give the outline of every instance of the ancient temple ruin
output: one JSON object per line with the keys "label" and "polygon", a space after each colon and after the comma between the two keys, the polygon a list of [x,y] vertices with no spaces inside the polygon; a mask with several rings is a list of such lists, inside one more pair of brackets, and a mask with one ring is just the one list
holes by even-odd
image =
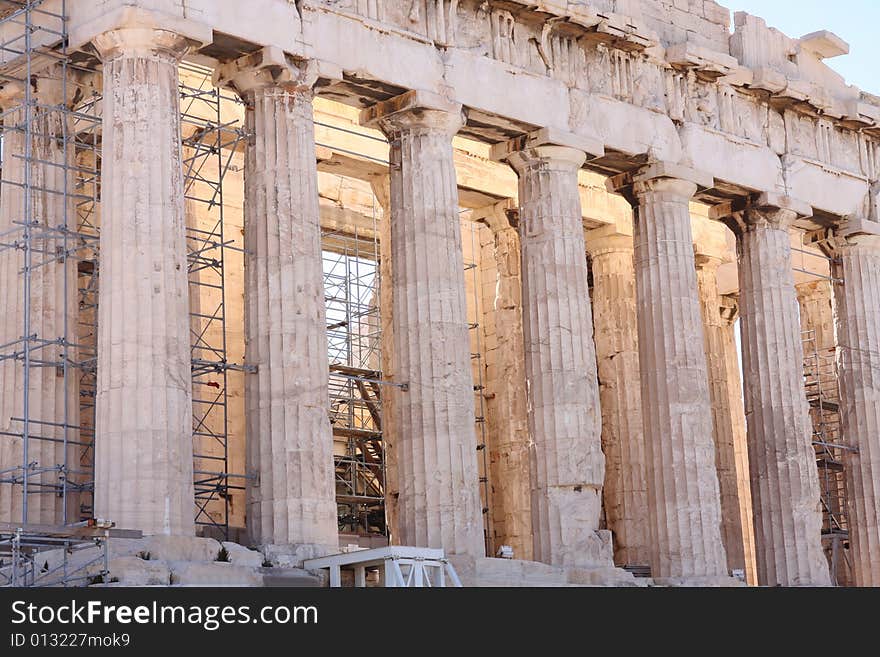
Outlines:
{"label": "ancient temple ruin", "polygon": [[848,84],[824,62],[850,51],[842,37],[823,30],[797,38],[710,0],[603,0],[522,2],[518,0],[0,0],[0,108],[3,112],[0,216],[0,584],[319,584],[329,583],[380,584],[515,585],[880,586],[880,98]]}

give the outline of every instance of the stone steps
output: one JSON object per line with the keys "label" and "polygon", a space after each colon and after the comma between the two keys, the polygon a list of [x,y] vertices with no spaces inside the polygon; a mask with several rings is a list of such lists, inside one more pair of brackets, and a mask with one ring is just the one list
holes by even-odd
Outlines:
{"label": "stone steps", "polygon": [[608,586],[643,587],[648,585],[647,580],[638,580],[624,570],[611,567],[581,568],[569,568],[552,566],[538,562],[504,559],[451,556],[449,559],[465,587],[577,587]]}
{"label": "stone steps", "polygon": [[[109,543],[109,585],[142,587],[147,586],[288,587],[323,587],[327,585],[324,577],[311,573],[287,563],[269,563],[262,553],[231,542],[222,543],[209,538],[170,536],[153,536],[140,539],[112,539]],[[83,581],[83,585],[105,585],[101,578],[104,562],[100,548],[94,546],[67,553],[67,571],[78,571],[89,579]],[[63,549],[43,551],[35,559],[37,571],[50,571],[63,566],[65,557]],[[60,574],[51,576],[52,581],[60,579]],[[11,570],[10,565],[0,571]]]}

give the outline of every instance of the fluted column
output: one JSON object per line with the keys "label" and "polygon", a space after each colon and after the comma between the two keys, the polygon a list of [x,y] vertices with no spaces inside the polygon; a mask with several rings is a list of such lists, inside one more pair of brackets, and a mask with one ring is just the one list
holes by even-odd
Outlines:
{"label": "fluted column", "polygon": [[[371,177],[371,187],[382,212],[379,228],[379,310],[381,346],[380,351],[382,376],[385,381],[397,381],[393,335],[393,289],[392,274],[390,176],[385,173]],[[382,445],[384,460],[384,497],[386,526],[391,544],[400,545],[400,533],[398,529],[399,474],[397,462],[399,435],[395,422],[394,403],[396,396],[390,387],[386,386],[381,390]]]}
{"label": "fluted column", "polygon": [[531,498],[534,559],[561,566],[591,566],[605,560],[611,565],[611,550],[598,532],[605,461],[601,448],[601,420],[598,379],[577,172],[586,160],[586,149],[529,136],[506,145],[507,153],[501,156],[519,174],[520,232],[522,255],[523,330],[526,368],[529,430],[531,437]]}
{"label": "fluted column", "polygon": [[494,538],[495,545],[510,545],[515,559],[532,560],[533,550],[531,516],[529,442],[522,316],[522,289],[520,240],[515,221],[516,212],[507,207],[506,201],[486,209],[478,219],[492,230],[495,278],[493,286],[495,293],[491,315],[483,321],[493,332],[492,348],[488,349],[485,389],[488,410],[491,498]]}
{"label": "fluted column", "polygon": [[[796,290],[800,313],[800,324],[805,354],[804,363],[804,375],[814,442],[840,443],[839,383],[837,374],[835,325],[832,299],[834,295],[832,288],[833,282],[825,278],[816,278],[796,284]],[[834,556],[842,550],[844,539],[840,532],[840,523],[845,524],[846,509],[845,474],[843,470],[844,456],[841,451],[831,448],[816,446],[819,483],[822,500],[822,517],[823,547],[829,559],[833,585],[848,586],[852,580],[851,568],[845,559]]]}
{"label": "fluted column", "polygon": [[594,324],[602,421],[602,446],[606,459],[604,498],[606,521],[613,533],[615,562],[619,565],[646,566],[650,564],[650,548],[645,453],[640,388],[633,384],[640,379],[638,346],[633,237],[617,233],[607,234],[606,228],[587,232],[586,245],[592,264]]}
{"label": "fluted column", "polygon": [[161,29],[121,28],[103,34],[93,40],[104,66],[101,258],[98,330],[98,376],[96,398],[95,515],[150,534],[192,534],[194,530],[190,340],[178,83],[178,63],[189,46],[186,38]]}
{"label": "fluted column", "polygon": [[722,316],[726,329],[723,333],[723,345],[728,395],[734,437],[733,442],[739,501],[740,521],[743,537],[746,581],[751,585],[757,585],[753,507],[751,491],[746,420],[744,406],[743,387],[740,366],[740,352],[735,333],[735,325],[739,318],[739,307],[738,296],[725,294],[722,298]]}
{"label": "fluted column", "polygon": [[822,549],[819,483],[812,440],[812,431],[803,381],[803,349],[793,275],[789,229],[799,214],[810,214],[810,207],[800,207],[787,198],[764,195],[746,201],[723,218],[737,235],[740,287],[741,325],[745,399],[753,502],[758,580],[760,585],[805,586],[830,584],[828,565]]}
{"label": "fluted column", "polygon": [[647,463],[649,522],[652,548],[652,576],[671,583],[725,583],[727,567],[720,529],[721,519],[718,479],[716,474],[707,368],[697,285],[689,204],[700,185],[710,187],[713,181],[697,172],[677,165],[653,164],[640,171],[609,180],[609,186],[623,192],[635,209],[634,231],[637,310],[643,422]]}
{"label": "fluted column", "polygon": [[739,570],[746,574],[747,579],[754,582],[752,546],[751,496],[748,487],[741,487],[740,482],[748,480],[748,462],[746,454],[746,432],[741,381],[736,355],[734,325],[737,315],[737,308],[728,306],[718,292],[717,273],[722,259],[702,254],[697,254],[697,275],[703,321],[710,399],[714,431],[715,457],[720,493],[722,521],[722,534],[729,571]]}
{"label": "fluted column", "polygon": [[873,230],[836,240],[834,275],[843,282],[834,285],[836,331],[838,339],[837,362],[840,385],[841,442],[854,449],[844,453],[847,488],[848,519],[854,581],[856,586],[880,586],[880,223]]}
{"label": "fluted column", "polygon": [[408,545],[441,548],[452,554],[483,556],[485,551],[478,482],[473,393],[458,196],[451,139],[463,122],[461,108],[429,94],[411,92],[364,110],[361,121],[381,128],[390,141],[390,245],[392,261],[392,343],[396,382],[407,386],[406,390],[392,388],[394,425],[398,433],[397,462],[399,494],[397,505],[399,543]]}
{"label": "fluted column", "polygon": [[219,81],[236,89],[246,103],[249,138],[245,167],[245,295],[246,363],[257,370],[247,376],[246,397],[248,436],[247,468],[256,478],[249,487],[247,520],[252,540],[259,544],[312,544],[334,549],[338,545],[331,427],[329,421],[328,362],[318,193],[312,100],[315,77],[310,64],[294,62],[278,51],[268,49],[224,66],[218,72]]}

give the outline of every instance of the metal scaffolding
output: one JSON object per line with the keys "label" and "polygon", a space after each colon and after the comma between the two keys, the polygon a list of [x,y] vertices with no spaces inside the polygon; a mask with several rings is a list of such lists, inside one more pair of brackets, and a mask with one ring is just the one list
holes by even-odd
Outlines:
{"label": "metal scaffolding", "polygon": [[58,527],[23,526],[19,523],[0,523],[0,586],[25,587],[58,587],[80,586],[109,583],[109,560],[108,543],[110,535],[109,529],[97,530],[87,522]]}
{"label": "metal scaffolding", "polygon": [[327,229],[322,231],[323,271],[327,322],[330,402],[330,418],[334,440],[334,453],[339,529],[343,532],[365,535],[386,535],[385,508],[385,459],[382,438],[381,390],[382,386],[379,304],[379,259],[378,228],[374,214],[370,229],[344,232]]}
{"label": "metal scaffolding", "polygon": [[[100,118],[96,116],[97,94],[80,80],[81,68],[67,56],[65,6],[62,1],[59,14],[44,9],[42,0],[30,0],[6,11],[0,20],[2,66],[0,77],[5,92],[15,100],[3,111],[3,170],[0,182],[4,224],[0,227],[0,264],[4,277],[3,292],[5,332],[0,347],[0,381],[3,411],[0,420],[0,447],[5,453],[4,463],[17,460],[19,464],[0,472],[0,499],[5,499],[4,512],[26,523],[45,506],[62,522],[77,522],[91,512],[93,403],[89,402],[89,381],[94,372],[94,350],[79,338],[90,331],[79,326],[77,308],[88,298],[98,243],[92,230],[98,158],[96,143]],[[58,104],[53,104],[35,89],[43,83],[57,88]],[[39,402],[38,393],[50,390],[54,401],[49,407]]]}
{"label": "metal scaffolding", "polygon": [[246,132],[239,117],[244,104],[237,96],[213,86],[211,69],[185,63],[181,67],[180,89],[184,179],[187,216],[186,226],[190,291],[191,347],[193,386],[193,440],[196,513],[195,521],[202,533],[226,540],[230,538],[230,505],[232,492],[245,490],[245,474],[230,472],[229,372],[235,370],[244,372],[244,367],[229,362],[227,346],[227,304],[225,286],[228,259],[232,252],[243,253],[235,240],[227,238],[223,184],[226,174],[232,169],[235,154],[246,142]]}

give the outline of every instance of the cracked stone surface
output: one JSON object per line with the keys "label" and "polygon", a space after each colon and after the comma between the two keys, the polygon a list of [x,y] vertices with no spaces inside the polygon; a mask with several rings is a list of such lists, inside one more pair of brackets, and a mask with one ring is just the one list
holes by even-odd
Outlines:
{"label": "cracked stone surface", "polygon": [[844,282],[834,286],[836,305],[835,318],[839,343],[837,358],[841,395],[841,430],[844,443],[859,450],[845,454],[853,575],[855,586],[868,587],[880,586],[880,235],[862,235],[848,238],[837,249],[838,262],[835,266],[835,276]]}
{"label": "cracked stone surface", "polygon": [[737,234],[741,302],[744,384],[754,516],[758,581],[760,585],[805,586],[829,585],[830,577],[821,542],[820,492],[812,439],[812,431],[803,379],[803,346],[792,268],[789,228],[797,215],[793,210],[778,208],[753,208],[739,214],[730,223]]}
{"label": "cracked stone surface", "polygon": [[491,269],[494,273],[494,311],[484,318],[494,330],[495,349],[487,355],[487,376],[485,381],[490,429],[489,433],[491,500],[496,545],[509,545],[517,559],[531,560],[533,551],[531,512],[529,448],[530,439],[525,388],[525,362],[522,325],[522,288],[520,240],[518,232],[510,223],[505,210],[495,209],[485,220],[491,228]]}
{"label": "cracked stone surface", "polygon": [[535,560],[554,565],[575,566],[600,560],[604,556],[595,552],[595,533],[599,526],[605,460],[601,450],[601,419],[591,307],[587,282],[587,267],[576,173],[585,160],[585,153],[570,147],[540,146],[511,154],[507,161],[519,174],[520,217],[523,293],[523,322],[531,447],[532,527]]}
{"label": "cracked stone surface", "polygon": [[640,377],[638,347],[635,276],[633,264],[634,247],[632,236],[618,234],[602,235],[601,230],[587,233],[586,245],[592,264],[595,337],[602,415],[602,445],[606,460],[606,471],[603,491],[606,521],[614,536],[615,564],[646,566],[650,564],[650,551],[645,453],[640,387],[634,384]]}
{"label": "cracked stone surface", "polygon": [[751,499],[750,490],[741,490],[739,484],[748,469],[745,418],[741,384],[734,333],[734,323],[737,317],[736,306],[729,306],[719,294],[717,278],[720,259],[700,254],[697,258],[697,274],[703,323],[716,457],[716,465],[719,483],[722,520],[722,537],[727,557],[728,571],[741,570],[748,578],[754,575],[754,557],[751,553],[753,545]]}
{"label": "cracked stone surface", "polygon": [[701,313],[699,306],[689,203],[698,188],[695,182],[665,174],[663,166],[639,175],[630,188],[621,189],[635,208],[634,237],[638,327],[643,422],[647,465],[649,521],[652,550],[652,577],[677,583],[714,581],[727,575],[727,564],[720,530],[721,514]]}
{"label": "cracked stone surface", "polygon": [[96,398],[95,516],[152,534],[193,534],[194,512],[189,304],[177,65],[189,46],[185,39],[165,30],[120,29],[105,33],[94,41],[104,65],[101,257],[98,333],[98,374]]}
{"label": "cracked stone surface", "polygon": [[255,544],[318,544],[333,548],[338,545],[332,439],[329,412],[326,324],[311,83],[308,73],[287,62],[277,62],[280,74],[267,67],[250,66],[247,59],[223,67],[217,76],[240,93],[250,110],[246,116],[250,138],[245,159],[245,298],[246,364],[257,369],[246,375],[246,414],[248,421],[247,470],[257,478],[248,487],[248,531]]}

